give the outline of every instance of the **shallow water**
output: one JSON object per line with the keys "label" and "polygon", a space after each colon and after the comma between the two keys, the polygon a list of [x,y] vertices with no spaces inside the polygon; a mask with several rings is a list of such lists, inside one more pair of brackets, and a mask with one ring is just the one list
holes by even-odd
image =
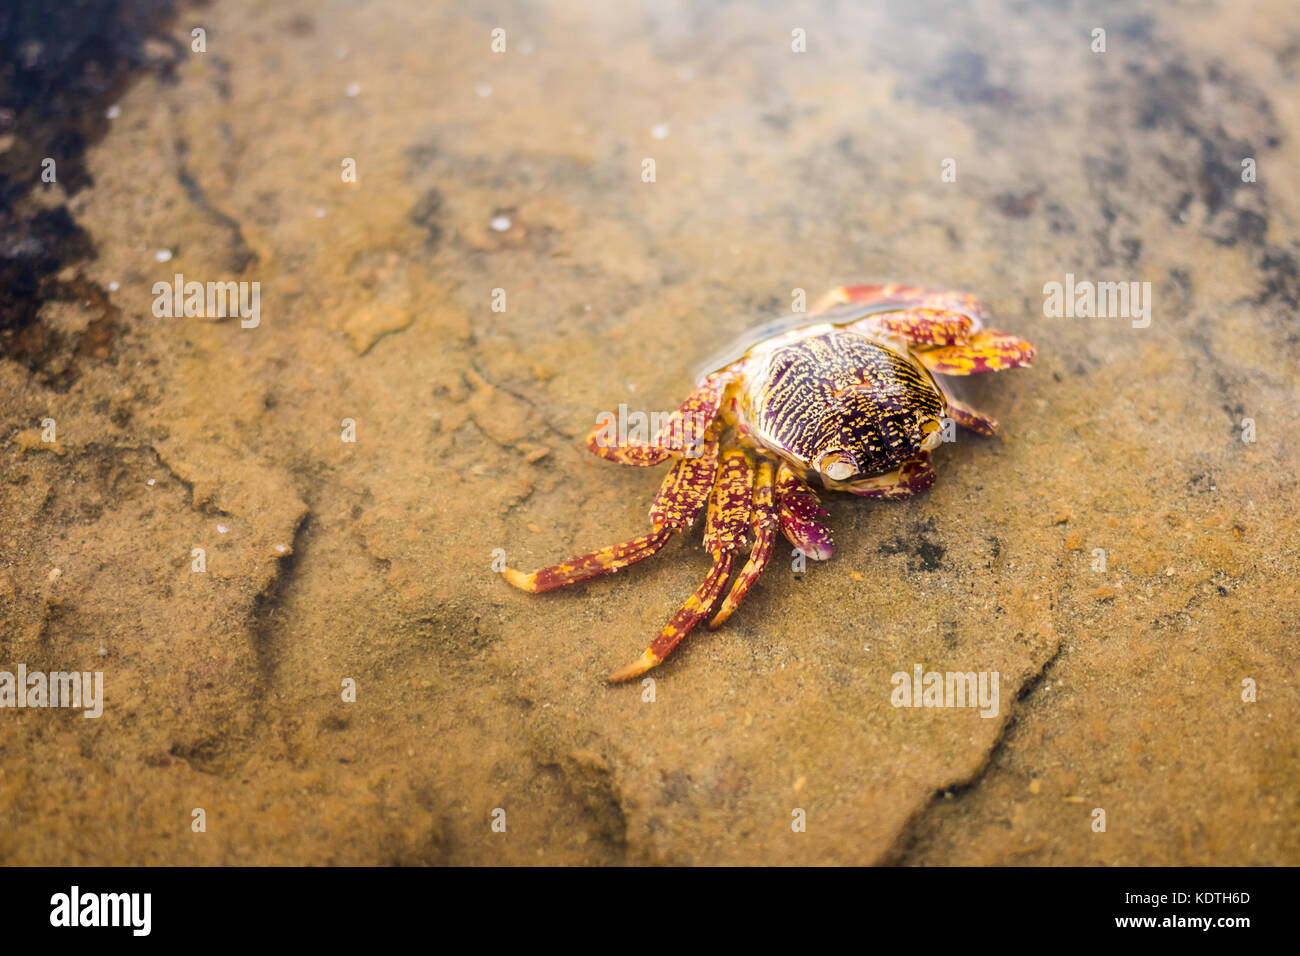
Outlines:
{"label": "shallow water", "polygon": [[[1295,661],[1297,259],[1297,20],[1286,2],[1082,10],[1066,5],[662,5],[220,2],[179,12],[105,127],[53,185],[16,199],[15,215],[62,208],[94,243],[62,252],[35,317],[4,331],[0,669],[103,671],[104,716],[0,708],[0,859],[7,863],[938,863],[1219,864],[1300,862]],[[604,675],[637,656],[709,567],[697,534],[630,572],[538,597],[513,591],[491,570],[495,550],[527,569],[642,532],[660,471],[622,469],[588,455],[582,441],[600,411],[673,409],[706,359],[759,323],[843,283],[881,280],[969,290],[1040,350],[1034,368],[969,380],[969,399],[1003,423],[997,439],[963,436],[937,453],[938,484],[904,503],[827,499],[838,553],[798,574],[787,545],[723,629],[691,635],[644,687],[606,687]],[[998,712],[892,706],[892,675],[914,669],[999,674]],[[1151,283],[1151,320],[1046,316],[1043,287],[1075,279]],[[186,280],[259,282],[257,326],[229,318],[157,316],[155,284]]]}

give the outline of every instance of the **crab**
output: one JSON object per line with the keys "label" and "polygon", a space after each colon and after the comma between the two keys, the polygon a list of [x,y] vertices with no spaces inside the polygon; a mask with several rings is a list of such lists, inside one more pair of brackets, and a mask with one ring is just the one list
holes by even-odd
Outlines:
{"label": "crab", "polygon": [[[984,437],[994,435],[998,423],[956,398],[943,378],[1029,366],[1036,352],[1032,345],[1016,336],[986,327],[988,310],[972,295],[900,285],[851,285],[833,290],[809,313],[742,346],[744,352],[714,365],[680,407],[664,419],[651,441],[637,435],[612,437],[607,422],[593,431],[586,444],[599,458],[640,467],[673,462],[650,509],[650,532],[528,574],[507,566],[501,574],[510,585],[537,594],[624,569],[659,552],[673,535],[687,531],[705,510],[704,548],[713,560],[708,575],[636,661],[608,675],[613,684],[635,678],[661,663],[722,600],[707,626],[715,630],[734,612],[761,573],[773,552],[777,528],[807,559],[828,560],[834,552],[831,533],[815,487],[871,499],[897,500],[928,490],[936,479],[931,453],[942,442],[945,419]],[[748,556],[731,582],[733,570],[748,549]]]}

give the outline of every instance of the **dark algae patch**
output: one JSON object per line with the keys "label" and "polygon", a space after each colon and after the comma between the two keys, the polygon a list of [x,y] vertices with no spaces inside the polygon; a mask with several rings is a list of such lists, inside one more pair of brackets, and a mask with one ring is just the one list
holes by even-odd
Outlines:
{"label": "dark algae patch", "polygon": [[[94,183],[84,164],[86,149],[109,130],[108,110],[141,70],[154,69],[170,74],[183,50],[164,32],[174,8],[173,0],[70,0],[54,4],[22,0],[0,6],[0,135],[11,143],[0,155],[0,354],[24,365],[50,386],[64,390],[75,378],[77,360],[89,356],[105,359],[116,315],[103,290],[89,289],[86,281],[63,271],[96,255],[94,243],[65,208],[44,202],[33,193],[52,190],[49,175],[69,198]],[[76,342],[38,320],[44,302],[80,299],[96,305],[99,316]]]}

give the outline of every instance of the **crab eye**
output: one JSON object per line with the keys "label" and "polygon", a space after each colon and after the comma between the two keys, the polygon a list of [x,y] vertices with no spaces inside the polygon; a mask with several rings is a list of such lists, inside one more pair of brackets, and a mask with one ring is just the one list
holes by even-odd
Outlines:
{"label": "crab eye", "polygon": [[857,473],[860,467],[852,455],[843,451],[829,453],[819,463],[819,471],[828,478],[834,481],[845,481]]}

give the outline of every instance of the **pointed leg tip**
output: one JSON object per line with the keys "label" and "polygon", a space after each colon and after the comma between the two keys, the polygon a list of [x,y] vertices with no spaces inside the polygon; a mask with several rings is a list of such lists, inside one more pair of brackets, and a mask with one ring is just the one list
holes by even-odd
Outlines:
{"label": "pointed leg tip", "polygon": [[538,589],[536,585],[536,575],[523,573],[513,568],[507,567],[500,572],[502,577],[511,585],[521,590],[532,593],[536,593]]}
{"label": "pointed leg tip", "polygon": [[748,588],[748,583],[742,578],[738,578],[731,592],[723,600],[710,620],[708,620],[706,626],[709,631],[717,630],[725,623],[738,607],[740,602]]}
{"label": "pointed leg tip", "polygon": [[606,681],[612,684],[622,683],[637,677],[659,664],[662,660],[647,649],[642,656],[632,663],[610,674]]}

